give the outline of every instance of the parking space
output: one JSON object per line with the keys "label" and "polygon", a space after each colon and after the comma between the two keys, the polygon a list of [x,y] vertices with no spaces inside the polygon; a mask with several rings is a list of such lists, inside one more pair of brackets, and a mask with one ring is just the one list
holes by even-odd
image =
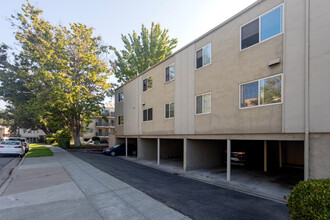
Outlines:
{"label": "parking space", "polygon": [[204,169],[226,169],[226,160],[225,156],[226,146],[226,140],[192,140],[188,139],[186,146],[186,159],[185,170]]}
{"label": "parking space", "polygon": [[159,146],[160,152],[160,159],[159,164],[162,165],[174,167],[179,167],[177,168],[183,169],[183,158],[184,152],[183,139],[160,139],[160,148]]}

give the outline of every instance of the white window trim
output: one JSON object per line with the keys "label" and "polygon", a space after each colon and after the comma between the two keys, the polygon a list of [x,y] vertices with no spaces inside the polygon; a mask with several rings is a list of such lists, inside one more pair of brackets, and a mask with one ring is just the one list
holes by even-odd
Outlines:
{"label": "white window trim", "polygon": [[174,78],[169,80],[170,81],[166,81],[166,68],[169,67],[173,66],[174,67],[174,71],[176,76],[176,72],[174,63],[173,63],[169,65],[164,68],[164,83],[166,84],[172,82],[174,80],[175,80],[175,76],[174,77]]}
{"label": "white window trim", "polygon": [[[207,92],[202,94],[196,95],[195,96],[195,111],[194,109],[195,115],[202,115],[211,114],[212,110],[212,97],[211,92]],[[210,94],[211,101],[210,104],[210,112],[206,113],[197,113],[196,110],[197,102],[196,98],[199,96],[202,96],[207,94]],[[204,102],[202,102],[202,110],[203,108]]]}
{"label": "white window trim", "polygon": [[124,96],[124,92],[122,91],[118,93],[117,101],[119,103],[123,102],[124,101],[124,97],[121,101],[118,100],[119,98],[119,94],[121,94],[121,92]]}
{"label": "white window trim", "polygon": [[[201,47],[196,50],[195,51],[195,70],[199,70],[211,64],[212,62],[212,46],[211,42],[207,44],[202,47]],[[204,53],[203,53],[205,46],[206,48],[209,44],[210,46],[210,63],[205,65],[204,64]],[[197,55],[196,57],[197,50],[198,52],[201,48],[202,50],[202,58],[203,56],[202,63],[202,67],[198,68],[197,67],[197,61],[196,63],[197,59],[196,61]]]}
{"label": "white window trim", "polygon": [[[147,85],[147,90],[143,91],[143,82],[144,80],[149,78],[150,77],[154,78],[151,76],[153,75],[149,75],[148,77],[142,79],[142,92],[146,92],[152,90],[152,89],[154,85],[154,83],[151,89],[150,88],[149,90]],[[151,80],[153,81],[153,79]]]}
{"label": "white window trim", "polygon": [[[240,35],[239,39],[240,51],[243,51],[254,46],[267,41],[276,37],[283,34],[284,32],[285,15],[284,10],[284,4],[281,4],[271,9],[259,16],[252,19],[248,22],[247,22],[240,26]],[[283,7],[282,16],[283,16],[282,21],[282,32],[271,37],[266,39],[266,40],[261,41],[261,17],[266,14],[279,7],[281,6]],[[243,49],[242,48],[242,31],[242,27],[250,23],[258,18],[259,22],[259,42],[251,46],[247,47]]]}
{"label": "white window trim", "polygon": [[117,120],[117,125],[119,126],[123,126],[125,124],[123,123],[124,124],[119,124],[119,120],[120,122],[119,117],[122,116],[123,118],[123,115],[118,115],[117,118],[118,122]]}
{"label": "white window trim", "polygon": [[[248,109],[261,107],[268,106],[283,104],[284,86],[283,88],[284,82],[283,73],[282,73],[271,76],[262,78],[250,81],[239,84],[239,109]],[[266,104],[260,105],[260,81],[266,79],[276,77],[278,76],[281,76],[281,102],[276,103]],[[241,107],[241,86],[244,85],[255,82],[257,82],[258,80],[258,104],[257,106]]]}
{"label": "white window trim", "polygon": [[[165,120],[174,119],[175,115],[175,105],[173,100],[172,102],[171,102],[164,104],[164,118]],[[174,105],[174,117],[172,117],[166,118],[166,105],[169,104],[169,105],[173,103]]]}
{"label": "white window trim", "polygon": [[[144,121],[143,118],[143,111],[145,110],[152,109],[153,109],[153,107],[149,108],[147,108],[142,110],[142,123],[151,122],[153,121],[154,115],[154,111],[152,110],[153,112],[153,116],[152,120],[150,120]],[[148,115],[147,113],[147,117],[148,119]],[[147,112],[148,112],[148,111],[147,110]]]}

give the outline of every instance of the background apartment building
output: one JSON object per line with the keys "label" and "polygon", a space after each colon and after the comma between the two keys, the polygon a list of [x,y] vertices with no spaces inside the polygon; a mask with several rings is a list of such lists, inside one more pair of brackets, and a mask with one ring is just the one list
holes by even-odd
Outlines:
{"label": "background apartment building", "polygon": [[154,160],[163,164],[174,158],[184,170],[219,167],[225,167],[228,181],[234,175],[231,152],[246,153],[252,170],[274,171],[285,174],[289,169],[303,178],[330,178],[330,101],[329,97],[330,91],[330,43],[330,2],[322,0],[305,1],[299,0],[260,0],[255,3],[133,79],[116,90],[116,134],[117,142],[126,142],[138,144],[137,159]]}
{"label": "background apartment building", "polygon": [[39,141],[39,139],[41,139],[45,140],[46,136],[46,135],[43,130],[39,129],[38,130],[24,129],[18,129],[17,132],[17,136],[21,137],[25,137],[27,139],[29,143],[38,143]]}
{"label": "background apartment building", "polygon": [[11,129],[7,126],[0,125],[0,139],[3,139],[5,137],[9,137],[10,133],[9,130]]}
{"label": "background apartment building", "polygon": [[[102,139],[108,139],[109,141],[110,146],[114,145],[115,143],[115,113],[115,107],[113,103],[108,102],[107,104],[106,102],[106,108],[102,115],[98,116],[94,119],[91,122],[87,128],[85,133],[82,133],[82,137],[83,137],[85,141],[87,141],[93,137],[96,136],[100,137]],[[105,117],[108,120],[104,120]]]}

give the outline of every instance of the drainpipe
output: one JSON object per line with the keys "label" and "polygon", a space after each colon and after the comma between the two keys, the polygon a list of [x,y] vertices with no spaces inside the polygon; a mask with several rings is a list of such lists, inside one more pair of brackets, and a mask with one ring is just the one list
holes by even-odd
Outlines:
{"label": "drainpipe", "polygon": [[306,0],[305,3],[305,9],[306,7],[305,16],[305,67],[305,131],[304,152],[304,179],[305,181],[309,179],[309,59],[310,39],[309,33],[310,31],[310,0]]}

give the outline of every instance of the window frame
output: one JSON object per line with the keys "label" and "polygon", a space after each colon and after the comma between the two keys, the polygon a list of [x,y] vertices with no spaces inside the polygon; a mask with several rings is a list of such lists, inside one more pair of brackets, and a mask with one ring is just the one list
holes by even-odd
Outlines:
{"label": "window frame", "polygon": [[[212,44],[211,42],[207,44],[202,47],[201,47],[196,50],[195,51],[195,70],[198,70],[203,68],[211,64],[212,62]],[[205,65],[204,62],[204,48],[208,46],[209,44],[210,46],[210,63],[209,63]],[[202,50],[202,66],[198,68],[197,67],[197,50],[198,52],[201,48]]]}
{"label": "window frame", "polygon": [[[274,75],[262,78],[255,80],[250,81],[239,84],[239,109],[247,109],[261,107],[275,105],[283,104],[284,85],[283,80],[284,82],[283,73],[279,73]],[[260,105],[260,81],[263,80],[275,77],[278,77],[276,76],[281,76],[281,102],[266,104]],[[258,105],[255,106],[241,107],[241,86],[244,85],[249,84],[254,82],[258,82]]]}
{"label": "window frame", "polygon": [[[152,122],[154,117],[153,110],[152,106],[151,108],[147,108],[142,110],[142,121],[143,123],[146,122]],[[152,109],[152,120],[148,120],[148,111],[150,109]],[[147,119],[145,122],[144,120],[143,115],[144,117],[144,111],[147,111]]]}
{"label": "window frame", "polygon": [[[176,76],[175,71],[175,67],[174,63],[173,63],[169,65],[164,68],[164,82],[165,84],[170,82],[174,80],[175,80],[175,74]],[[169,80],[170,81],[166,81],[166,69],[171,67],[172,65],[174,68],[174,78]]]}
{"label": "window frame", "polygon": [[[170,119],[174,119],[175,115],[175,103],[176,102],[172,101],[171,102],[164,104],[164,119],[166,120]],[[172,117],[170,117],[170,104],[174,104],[174,116]],[[167,119],[166,116],[166,105],[169,105],[169,116]]]}
{"label": "window frame", "polygon": [[[284,11],[284,5],[283,3],[271,9],[264,13],[259,16],[255,17],[249,21],[240,26],[240,31],[239,33],[240,35],[239,39],[240,51],[243,51],[254,46],[274,38],[284,33],[285,14]],[[273,36],[262,41],[261,40],[261,17],[278,8],[281,7],[282,5],[282,32],[279,33]],[[258,19],[259,21],[259,42],[243,49],[242,48],[242,27],[243,27]]]}
{"label": "window frame", "polygon": [[[117,102],[120,103],[124,101],[124,93],[123,91],[122,91],[118,93],[118,95],[117,99],[118,97]],[[119,100],[120,94],[122,94],[123,96],[121,100]]]}
{"label": "window frame", "polygon": [[[195,108],[194,113],[195,111],[195,116],[198,115],[202,115],[211,114],[212,112],[212,97],[211,92],[207,92],[202,94],[196,95],[195,96]],[[205,113],[201,112],[203,113],[197,113],[197,108],[196,110],[197,104],[197,97],[206,95],[209,94],[210,94],[210,101],[211,99],[210,104],[210,112]],[[203,109],[204,101],[202,97],[202,111]]]}
{"label": "window frame", "polygon": [[[152,75],[149,75],[149,76],[143,79],[142,80],[142,92],[150,91],[153,87],[153,83],[152,86],[149,90],[148,87],[148,83],[150,76],[152,79]],[[144,88],[144,83],[143,85],[144,80],[147,80],[147,88],[148,89],[144,90],[143,86]],[[150,80],[153,81],[153,80],[154,79]]]}
{"label": "window frame", "polygon": [[[123,126],[124,124],[124,119],[123,116],[125,115],[118,115],[117,118],[117,125],[119,126]],[[123,122],[121,125],[120,121],[121,123],[120,117],[122,117],[123,118]]]}

